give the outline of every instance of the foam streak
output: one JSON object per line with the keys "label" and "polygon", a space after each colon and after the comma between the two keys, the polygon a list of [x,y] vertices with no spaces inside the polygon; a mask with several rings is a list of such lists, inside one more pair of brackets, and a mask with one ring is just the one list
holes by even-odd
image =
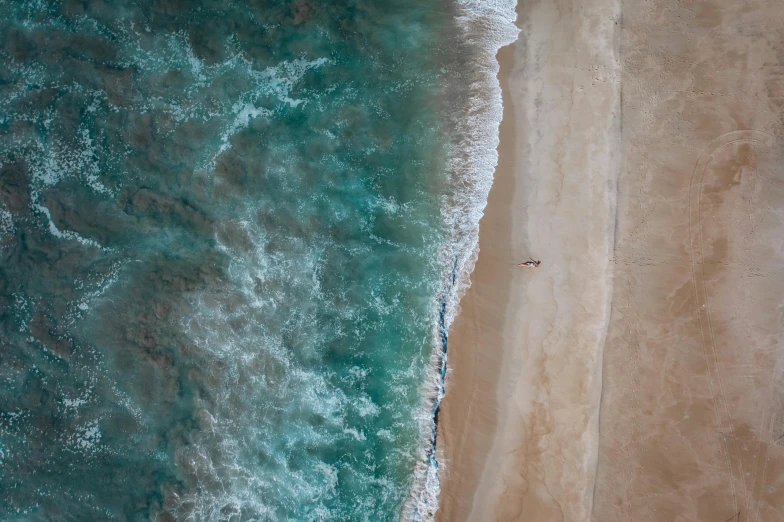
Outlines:
{"label": "foam streak", "polygon": [[448,331],[459,310],[459,301],[470,285],[470,275],[475,265],[479,250],[478,245],[479,222],[484,212],[498,159],[499,127],[503,113],[501,90],[497,77],[499,69],[496,54],[500,48],[515,41],[519,31],[514,24],[516,17],[514,0],[458,0],[458,25],[461,39],[472,52],[467,69],[474,75],[466,80],[470,86],[466,106],[452,117],[457,138],[452,148],[447,169],[456,190],[442,202],[442,212],[451,236],[440,251],[440,261],[445,270],[437,304],[433,355],[423,397],[424,402],[421,421],[424,441],[409,496],[403,507],[400,521],[428,522],[433,520],[438,507],[440,488],[436,455],[437,423],[440,404],[444,396],[447,364]]}

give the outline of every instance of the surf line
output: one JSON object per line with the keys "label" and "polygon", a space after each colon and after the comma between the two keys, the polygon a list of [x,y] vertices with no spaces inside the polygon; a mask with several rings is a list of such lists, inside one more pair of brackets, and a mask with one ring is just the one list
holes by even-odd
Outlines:
{"label": "surf line", "polygon": [[404,507],[404,519],[414,522],[423,522],[431,520],[437,509],[438,495],[440,488],[440,483],[438,475],[439,465],[436,456],[438,428],[438,419],[442,400],[445,395],[445,381],[447,370],[448,333],[447,314],[450,298],[454,298],[452,291],[456,286],[458,270],[458,256],[454,256],[449,284],[442,292],[438,304],[437,342],[438,352],[434,355],[438,358],[437,365],[438,371],[435,386],[435,393],[430,418],[431,426],[430,439],[425,449],[423,462],[424,468],[421,478],[421,484],[419,488],[415,484],[412,491],[413,497],[409,497],[411,510],[406,517]]}
{"label": "surf line", "polygon": [[[446,312],[448,301],[449,292],[445,292],[440,301],[439,306],[439,323],[438,325],[441,343],[440,363],[437,393],[434,405],[433,414],[433,424],[432,443],[428,453],[428,458],[437,470],[438,465],[435,454],[437,439],[437,434],[438,418],[440,410],[440,405],[445,394],[445,380],[447,368],[448,332],[446,321]],[[455,287],[457,272],[457,256],[455,256],[453,263],[451,274],[451,281],[450,290]]]}

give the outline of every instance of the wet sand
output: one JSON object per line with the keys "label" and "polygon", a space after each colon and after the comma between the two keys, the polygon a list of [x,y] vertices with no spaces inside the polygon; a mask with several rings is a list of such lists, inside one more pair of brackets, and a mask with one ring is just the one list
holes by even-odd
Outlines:
{"label": "wet sand", "polygon": [[[499,53],[505,109],[497,172],[480,230],[480,254],[469,291],[449,336],[449,377],[439,425],[439,459],[442,464],[439,521],[675,521],[740,522],[784,520],[784,306],[784,166],[780,123],[784,101],[784,10],[775,0],[693,0],[537,0],[519,5],[520,40]],[[515,266],[529,255],[543,262],[535,271]]]}
{"label": "wet sand", "polygon": [[[499,51],[505,112],[501,130],[499,162],[484,218],[480,224],[480,253],[470,289],[461,304],[462,310],[450,332],[447,395],[438,421],[442,488],[438,518],[442,522],[505,520],[585,520],[590,511],[597,450],[598,410],[601,387],[601,353],[608,321],[611,281],[609,269],[614,225],[619,125],[619,94],[617,48],[613,48],[618,9],[616,1],[594,1],[591,10],[569,12],[571,1],[530,2],[517,8],[522,32],[518,42]],[[531,256],[542,261],[540,268],[529,270],[515,266]]]}

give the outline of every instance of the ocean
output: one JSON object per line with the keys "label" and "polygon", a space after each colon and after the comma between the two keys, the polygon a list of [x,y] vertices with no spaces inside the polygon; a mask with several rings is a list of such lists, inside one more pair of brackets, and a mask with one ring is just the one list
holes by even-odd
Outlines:
{"label": "ocean", "polygon": [[501,108],[494,51],[515,39],[514,2],[431,0],[268,1],[152,0],[0,0],[0,519],[18,521],[367,521],[430,520],[437,506],[436,420],[446,367],[447,332],[477,253],[477,229],[492,178]]}

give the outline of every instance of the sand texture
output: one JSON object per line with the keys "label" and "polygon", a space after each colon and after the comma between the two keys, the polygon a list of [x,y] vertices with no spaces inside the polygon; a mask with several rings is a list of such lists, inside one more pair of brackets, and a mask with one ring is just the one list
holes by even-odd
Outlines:
{"label": "sand texture", "polygon": [[[501,135],[499,166],[480,230],[480,253],[471,288],[463,300],[461,314],[450,332],[447,395],[439,421],[442,470],[441,521],[536,520],[585,520],[590,513],[597,446],[596,441],[601,373],[601,354],[609,316],[610,278],[620,126],[619,63],[615,43],[619,8],[614,0],[593,1],[591,10],[575,10],[571,1],[533,2],[518,7],[522,30],[520,40],[500,53],[505,112]],[[535,271],[515,266],[530,255],[543,262]]]}
{"label": "sand texture", "polygon": [[[648,521],[763,522],[784,520],[784,365],[782,345],[784,288],[784,164],[781,125],[784,83],[784,6],[775,0],[533,0],[518,5],[520,40],[499,53],[505,109],[498,170],[480,230],[480,255],[462,311],[450,333],[448,386],[439,426],[439,457],[442,463],[441,522],[474,521]],[[543,261],[539,269],[528,271],[514,266],[530,255]]]}
{"label": "sand texture", "polygon": [[622,42],[623,96],[623,174],[619,185],[617,238],[614,255],[615,289],[605,355],[598,473],[593,520],[610,522],[623,520],[747,522],[784,520],[784,452],[779,444],[784,430],[784,401],[782,351],[784,279],[784,166],[781,156],[781,119],[784,100],[784,6],[775,0],[681,2],[625,0]]}

